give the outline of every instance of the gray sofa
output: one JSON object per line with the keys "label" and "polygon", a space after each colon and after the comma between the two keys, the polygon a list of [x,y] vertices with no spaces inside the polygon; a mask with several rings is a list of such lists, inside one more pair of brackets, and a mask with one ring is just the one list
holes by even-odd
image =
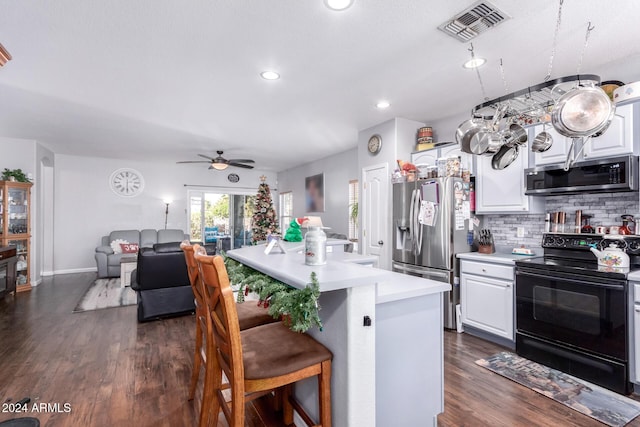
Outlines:
{"label": "gray sofa", "polygon": [[139,244],[141,248],[149,248],[158,243],[163,243],[180,242],[184,240],[189,240],[189,236],[181,230],[174,229],[164,230],[145,229],[140,231],[136,230],[119,230],[111,232],[108,236],[101,237],[101,245],[95,249],[95,256],[99,278],[116,277],[120,277],[120,261],[123,255],[114,253],[109,244],[116,239],[122,239],[131,243],[135,243]]}

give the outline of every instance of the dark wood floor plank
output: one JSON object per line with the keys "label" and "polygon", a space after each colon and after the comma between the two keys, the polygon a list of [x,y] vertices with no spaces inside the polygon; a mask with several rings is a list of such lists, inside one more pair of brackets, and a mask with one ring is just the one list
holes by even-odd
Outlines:
{"label": "dark wood floor plank", "polygon": [[[71,403],[72,413],[34,413],[46,427],[89,426],[192,426],[196,424],[201,396],[199,389],[194,402],[187,402],[195,329],[193,315],[140,324],[136,322],[136,306],[109,309],[73,314],[72,310],[93,280],[95,275],[87,273],[48,278],[31,292],[0,300],[0,401],[16,401],[28,395],[36,403]],[[529,389],[476,365],[475,360],[492,355],[504,348],[468,335],[445,332],[445,412],[439,416],[439,425],[443,427],[508,426],[576,426],[595,427],[601,424]],[[268,399],[261,399],[246,406],[246,427],[284,427],[279,417],[272,413]],[[12,414],[0,413],[0,421],[12,418]],[[640,427],[640,420],[635,419],[630,425]],[[228,426],[221,416],[219,426]]]}

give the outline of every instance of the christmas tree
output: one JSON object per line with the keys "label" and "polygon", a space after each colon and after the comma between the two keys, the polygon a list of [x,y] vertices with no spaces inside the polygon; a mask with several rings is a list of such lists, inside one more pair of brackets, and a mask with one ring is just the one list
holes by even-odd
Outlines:
{"label": "christmas tree", "polygon": [[269,186],[266,182],[266,177],[262,176],[255,201],[253,218],[252,237],[252,241],[255,243],[268,240],[267,239],[268,234],[279,234],[279,228],[276,214],[273,205],[273,203]]}

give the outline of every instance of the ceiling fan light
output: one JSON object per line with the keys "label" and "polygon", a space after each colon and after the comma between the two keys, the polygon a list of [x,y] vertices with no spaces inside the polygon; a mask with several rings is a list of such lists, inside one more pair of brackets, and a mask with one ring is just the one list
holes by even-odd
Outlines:
{"label": "ceiling fan light", "polygon": [[223,170],[227,169],[229,165],[225,163],[212,163],[212,165],[211,165],[214,169],[222,171]]}

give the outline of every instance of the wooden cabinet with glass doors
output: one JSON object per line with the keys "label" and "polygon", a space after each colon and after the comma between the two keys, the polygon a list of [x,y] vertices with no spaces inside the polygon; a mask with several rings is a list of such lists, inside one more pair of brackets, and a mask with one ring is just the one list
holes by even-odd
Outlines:
{"label": "wooden cabinet with glass doors", "polygon": [[30,265],[31,261],[30,246],[30,239],[31,235],[30,224],[30,207],[31,203],[30,196],[32,184],[8,181],[0,181],[0,246],[15,246],[17,250],[17,264],[16,285],[17,292],[25,291],[31,289],[30,280]]}

